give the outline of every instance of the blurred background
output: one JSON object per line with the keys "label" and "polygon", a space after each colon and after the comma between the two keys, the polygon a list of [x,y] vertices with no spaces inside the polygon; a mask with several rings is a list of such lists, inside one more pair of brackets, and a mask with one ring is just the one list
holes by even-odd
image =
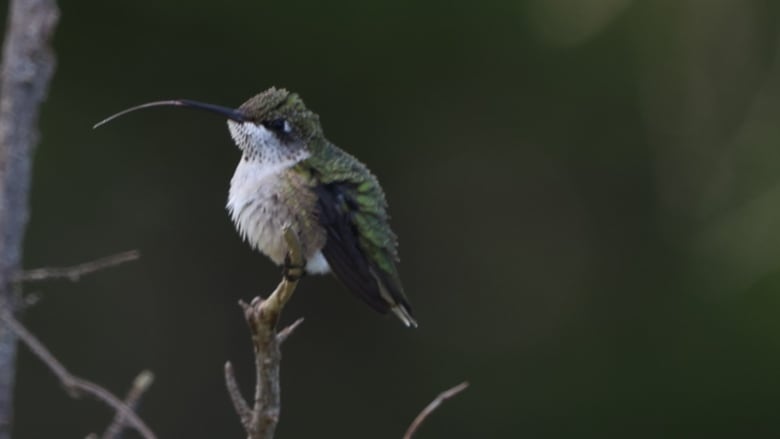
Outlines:
{"label": "blurred background", "polygon": [[[231,359],[247,395],[253,386],[252,349],[237,300],[270,293],[279,280],[280,269],[242,243],[224,211],[228,184],[239,157],[222,120],[206,113],[160,108],[134,114],[93,132],[91,125],[117,110],[149,100],[183,97],[231,106],[272,85],[296,91],[321,118],[327,138],[366,162],[385,187],[402,253],[401,273],[421,328],[409,331],[391,316],[382,318],[345,291],[332,277],[307,277],[285,312],[286,323],[303,316],[307,321],[284,347],[282,437],[399,438],[414,416],[440,391],[467,379],[472,387],[440,408],[423,427],[418,437],[775,437],[780,435],[780,152],[780,3],[769,0],[678,0],[372,1],[189,1],[119,2],[61,1],[62,21],[54,39],[59,63],[42,116],[42,141],[37,152],[25,261],[27,267],[74,264],[124,250],[140,249],[142,260],[70,283],[52,282],[31,286],[43,299],[24,316],[27,324],[73,372],[123,394],[140,369],[151,368],[157,379],[145,397],[140,414],[161,437],[244,437],[223,385],[222,364]],[[21,348],[14,437],[82,437],[107,425],[113,413],[93,400],[71,400],[41,363]]]}

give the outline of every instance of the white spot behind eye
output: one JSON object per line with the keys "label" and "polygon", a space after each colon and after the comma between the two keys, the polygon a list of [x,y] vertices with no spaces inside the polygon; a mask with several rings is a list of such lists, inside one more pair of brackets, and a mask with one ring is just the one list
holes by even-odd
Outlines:
{"label": "white spot behind eye", "polygon": [[292,127],[288,121],[286,119],[284,122],[284,126],[283,128],[284,132],[288,134],[292,132]]}

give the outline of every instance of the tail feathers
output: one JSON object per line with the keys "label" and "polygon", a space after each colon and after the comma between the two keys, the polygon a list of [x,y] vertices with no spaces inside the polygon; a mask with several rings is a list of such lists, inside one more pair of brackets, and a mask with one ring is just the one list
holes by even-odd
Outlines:
{"label": "tail feathers", "polygon": [[418,328],[418,323],[412,316],[410,312],[404,304],[400,304],[391,307],[391,310],[407,327]]}
{"label": "tail feathers", "polygon": [[397,277],[391,277],[380,271],[378,276],[376,271],[371,270],[371,274],[375,278],[379,293],[380,298],[384,301],[384,311],[379,311],[384,313],[389,308],[407,327],[416,328],[418,324],[412,315],[411,308],[404,295],[403,290]]}

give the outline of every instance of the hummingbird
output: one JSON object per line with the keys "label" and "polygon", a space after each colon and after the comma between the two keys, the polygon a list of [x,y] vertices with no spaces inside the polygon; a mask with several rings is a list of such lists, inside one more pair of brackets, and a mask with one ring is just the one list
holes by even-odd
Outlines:
{"label": "hummingbird", "polygon": [[313,274],[333,273],[349,291],[355,294],[376,311],[384,314],[391,310],[407,327],[416,327],[417,323],[405,295],[397,267],[398,260],[397,239],[389,224],[388,205],[383,191],[377,179],[363,163],[325,138],[318,115],[307,108],[298,94],[272,87],[252,97],[235,109],[186,99],[149,102],[123,110],[96,124],[95,128],[130,112],[151,107],[174,106],[203,110],[226,117],[231,138],[242,154],[230,183],[227,210],[239,234],[249,245],[267,256],[277,265],[285,265],[288,248],[282,229],[288,224],[299,238],[304,258],[304,273]]}

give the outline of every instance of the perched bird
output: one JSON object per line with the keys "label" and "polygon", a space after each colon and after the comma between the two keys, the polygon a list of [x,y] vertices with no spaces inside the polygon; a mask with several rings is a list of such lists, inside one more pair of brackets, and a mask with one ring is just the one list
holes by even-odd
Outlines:
{"label": "perched bird", "polygon": [[288,249],[283,233],[284,226],[289,225],[299,238],[305,260],[305,273],[320,274],[331,272],[351,291],[380,313],[391,311],[408,326],[417,326],[403,289],[396,265],[398,261],[397,240],[388,223],[387,202],[377,179],[364,164],[326,139],[317,114],[307,109],[300,97],[283,89],[271,88],[251,98],[235,109],[188,100],[175,100],[151,102],[124,110],[95,125],[99,126],[131,111],[156,106],[180,106],[210,111],[226,117],[231,137],[243,154],[231,180],[227,208],[240,235],[254,248],[262,252],[278,265],[284,264]]}

